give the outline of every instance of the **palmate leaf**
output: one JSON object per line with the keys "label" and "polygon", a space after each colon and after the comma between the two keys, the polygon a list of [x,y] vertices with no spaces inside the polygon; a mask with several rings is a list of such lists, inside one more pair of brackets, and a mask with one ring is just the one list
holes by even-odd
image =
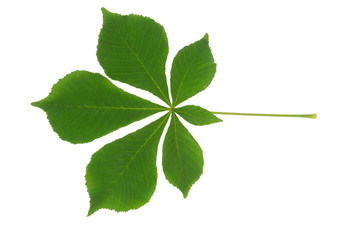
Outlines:
{"label": "palmate leaf", "polygon": [[168,53],[168,40],[164,28],[153,20],[149,18],[136,15],[132,15],[124,16],[110,12],[102,7],[103,17],[103,27],[100,33],[97,51],[98,60],[107,75],[111,78],[148,91],[152,93],[170,105],[169,96],[165,73],[165,64]]}
{"label": "palmate leaf", "polygon": [[170,125],[165,137],[163,147],[163,159],[162,163],[165,176],[168,181],[176,187],[180,189],[185,199],[191,187],[199,178],[203,171],[204,160],[202,151],[199,145],[182,123],[179,120],[176,114],[172,114]]}
{"label": "palmate leaf", "polygon": [[61,139],[74,143],[86,143],[105,135],[117,129],[161,111],[167,110],[166,108],[143,99],[122,90],[114,85],[102,75],[85,71],[76,71],[67,75],[57,83],[53,87],[48,97],[40,101],[31,104],[42,109],[47,113],[50,124]]}
{"label": "palmate leaf", "polygon": [[87,167],[86,176],[86,184],[91,198],[88,216],[92,214],[100,208],[105,208],[120,211],[126,211],[139,208],[149,201],[152,195],[155,190],[157,178],[156,159],[158,143],[170,114],[166,115],[141,129],[122,138],[106,145],[98,151],[92,155],[91,161]]}
{"label": "palmate leaf", "polygon": [[44,110],[47,114],[50,124],[61,139],[74,143],[86,143],[120,128],[158,112],[168,110],[166,115],[137,131],[106,145],[94,153],[86,170],[86,184],[90,198],[89,216],[103,208],[119,211],[126,211],[139,208],[148,202],[155,190],[157,178],[156,159],[158,144],[165,126],[171,114],[171,122],[165,137],[163,148],[163,169],[167,180],[181,191],[184,197],[188,195],[190,188],[201,177],[204,162],[201,148],[176,115],[195,125],[206,125],[222,121],[204,108],[192,105],[176,108],[177,105],[205,89],[211,82],[217,68],[209,47],[207,34],[200,40],[179,50],[172,64],[170,83],[173,103],[171,105],[165,74],[165,64],[168,53],[168,42],[164,28],[152,19],[137,15],[119,15],[102,8],[104,22],[99,37],[97,52],[97,57],[107,76],[114,80],[120,81],[141,89],[148,91],[163,100],[169,107],[164,107],[126,92],[118,88],[102,75],[85,71],[76,71],[67,75],[54,85],[48,97],[31,104]]}

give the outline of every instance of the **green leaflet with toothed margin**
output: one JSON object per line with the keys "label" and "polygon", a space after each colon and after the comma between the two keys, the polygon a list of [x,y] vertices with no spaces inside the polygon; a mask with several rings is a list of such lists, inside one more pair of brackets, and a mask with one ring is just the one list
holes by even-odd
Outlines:
{"label": "green leaflet with toothed margin", "polygon": [[184,198],[187,197],[191,187],[200,177],[203,171],[203,165],[204,163],[202,150],[197,142],[176,116],[173,112],[170,125],[165,137],[163,147],[163,159],[162,163],[163,169],[166,179],[183,193]]}
{"label": "green leaflet with toothed margin", "polygon": [[216,66],[209,45],[208,33],[200,40],[190,45],[185,47],[178,52],[173,61],[171,71],[170,86],[171,84],[171,93],[173,101],[173,106],[176,106],[182,102],[202,91],[208,87],[214,77],[216,70]]}
{"label": "green leaflet with toothed margin", "polygon": [[136,121],[140,120],[158,112],[166,110],[166,108],[126,92],[112,84],[109,80],[99,74],[85,71],[76,71],[67,75],[56,83],[53,87],[48,97],[40,101],[31,104],[42,109],[47,113],[50,124],[61,139],[74,143],[85,143],[93,140]]}
{"label": "green leaflet with toothed margin", "polygon": [[105,72],[110,78],[123,82],[150,92],[164,101],[168,104],[170,104],[169,96],[165,73],[165,65],[168,53],[168,42],[165,30],[162,26],[150,18],[132,14],[125,16],[119,14],[111,13],[102,7],[103,17],[103,25],[99,37],[97,49],[97,57],[100,64],[103,68]]}
{"label": "green leaflet with toothed margin", "polygon": [[93,155],[86,171],[86,184],[91,199],[90,204],[89,215],[102,208],[111,209],[117,211],[126,211],[139,208],[148,202],[155,190],[157,178],[156,160],[158,144],[164,128],[169,117],[169,114],[166,115],[137,131],[106,145]]}
{"label": "green leaflet with toothed margin", "polygon": [[175,111],[178,114],[185,120],[194,125],[200,126],[205,125],[214,124],[212,123],[222,122],[222,120],[217,117],[213,114],[207,110],[198,106],[191,105],[187,105],[179,108],[176,108]]}

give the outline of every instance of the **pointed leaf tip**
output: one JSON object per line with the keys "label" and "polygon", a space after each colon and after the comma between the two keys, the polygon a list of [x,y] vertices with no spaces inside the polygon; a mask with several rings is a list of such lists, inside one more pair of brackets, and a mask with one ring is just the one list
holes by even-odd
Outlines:
{"label": "pointed leaf tip", "polygon": [[39,107],[39,101],[35,102],[32,102],[31,105],[35,107]]}
{"label": "pointed leaf tip", "polygon": [[90,207],[87,214],[87,217],[89,217],[97,210],[94,210]]}
{"label": "pointed leaf tip", "polygon": [[[101,209],[101,206],[95,206],[95,204],[91,201],[90,200],[90,205],[87,215],[87,217],[89,217],[95,213],[97,211]],[[109,210],[111,210],[110,208]]]}
{"label": "pointed leaf tip", "polygon": [[110,13],[106,8],[102,7],[101,10],[103,14],[108,13]]}
{"label": "pointed leaf tip", "polygon": [[208,33],[206,33],[203,38],[204,39],[208,41],[209,40],[209,36]]}
{"label": "pointed leaf tip", "polygon": [[184,200],[186,197],[187,199],[188,194],[190,190],[190,188],[188,189],[180,189],[181,193],[182,192]]}

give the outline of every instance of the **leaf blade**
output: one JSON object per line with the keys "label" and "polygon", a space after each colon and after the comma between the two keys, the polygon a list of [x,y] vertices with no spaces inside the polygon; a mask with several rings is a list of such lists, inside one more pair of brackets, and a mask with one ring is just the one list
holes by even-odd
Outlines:
{"label": "leaf blade", "polygon": [[192,185],[199,179],[203,171],[203,163],[204,165],[203,154],[201,148],[197,142],[179,120],[175,114],[172,114],[170,125],[164,139],[163,150],[163,159],[162,164],[164,173],[167,180],[181,191],[185,199],[186,198]]}
{"label": "leaf blade", "polygon": [[158,112],[166,110],[166,108],[143,99],[122,90],[114,85],[102,75],[85,71],[76,71],[67,75],[61,79],[53,86],[49,96],[37,102],[32,103],[32,105],[40,108],[46,112],[50,123],[54,131],[58,134],[61,139],[74,143],[86,143],[127,125],[131,123],[142,119]]}
{"label": "leaf blade", "polygon": [[96,211],[102,208],[118,211],[126,211],[139,208],[149,201],[156,188],[157,175],[156,162],[157,148],[160,138],[169,116],[169,113],[139,130],[104,146],[92,156],[91,160],[87,167],[86,174],[86,184],[90,198],[90,206],[88,216],[92,215]]}
{"label": "leaf blade", "polygon": [[129,15],[125,16],[109,12],[104,8],[102,8],[103,16],[103,26],[100,33],[97,49],[97,57],[107,76],[111,78],[150,92],[170,105],[170,101],[165,72],[165,65],[168,53],[168,43],[166,34],[164,29],[160,24],[149,18],[137,15]]}
{"label": "leaf blade", "polygon": [[212,113],[205,109],[198,106],[192,105],[188,105],[178,108],[176,108],[175,111],[178,114],[184,119],[190,123],[194,125],[200,126],[207,125],[223,121],[217,117]]}
{"label": "leaf blade", "polygon": [[206,33],[203,38],[196,42],[185,47],[178,52],[175,57],[172,64],[170,81],[171,89],[171,93],[173,101],[173,105],[176,106],[191,97],[204,90],[209,86],[216,72],[216,66],[209,46],[208,37]]}

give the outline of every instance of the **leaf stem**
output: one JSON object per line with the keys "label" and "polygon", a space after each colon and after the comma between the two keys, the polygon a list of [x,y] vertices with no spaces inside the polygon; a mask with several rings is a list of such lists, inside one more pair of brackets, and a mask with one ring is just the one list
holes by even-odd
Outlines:
{"label": "leaf stem", "polygon": [[310,114],[267,114],[249,113],[243,113],[225,112],[210,112],[214,114],[230,115],[234,115],[251,116],[258,116],[275,117],[291,117],[308,118],[315,119],[317,118],[317,114],[316,113]]}

